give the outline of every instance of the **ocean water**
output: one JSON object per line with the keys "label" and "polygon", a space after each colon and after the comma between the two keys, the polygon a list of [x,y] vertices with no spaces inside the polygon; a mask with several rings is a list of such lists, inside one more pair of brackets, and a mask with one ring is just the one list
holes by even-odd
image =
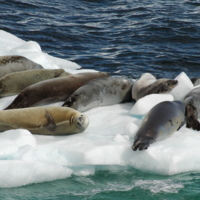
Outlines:
{"label": "ocean water", "polygon": [[[75,62],[84,68],[110,72],[113,75],[124,75],[133,78],[138,78],[142,73],[147,72],[154,74],[157,78],[164,77],[173,78],[183,71],[190,77],[195,77],[200,76],[200,58],[199,54],[200,46],[200,1],[174,0],[137,0],[128,1],[122,0],[105,1],[77,0],[70,1],[66,0],[51,0],[47,1],[39,0],[15,0],[3,1],[0,2],[1,10],[0,29],[7,31],[26,41],[32,40],[39,43],[43,51],[57,57],[64,58]],[[74,176],[61,180],[8,189],[4,188],[0,189],[0,199],[114,199],[198,199],[200,195],[199,188],[200,178],[200,174],[196,172],[185,173],[172,176],[162,176],[144,173],[132,168],[114,169],[101,169],[100,165],[98,170],[94,175],[84,176]]]}

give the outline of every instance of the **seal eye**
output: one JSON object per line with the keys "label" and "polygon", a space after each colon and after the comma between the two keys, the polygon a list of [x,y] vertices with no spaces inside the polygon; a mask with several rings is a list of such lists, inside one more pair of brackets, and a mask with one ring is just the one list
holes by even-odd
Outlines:
{"label": "seal eye", "polygon": [[122,90],[124,90],[127,86],[128,85],[124,84],[122,86]]}

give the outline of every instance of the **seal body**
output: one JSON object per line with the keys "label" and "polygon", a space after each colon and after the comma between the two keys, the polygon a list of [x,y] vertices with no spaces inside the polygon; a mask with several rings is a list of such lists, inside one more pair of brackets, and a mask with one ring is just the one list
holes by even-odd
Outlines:
{"label": "seal body", "polygon": [[96,107],[101,106],[111,105],[119,103],[123,101],[131,101],[131,91],[133,83],[127,79],[123,78],[107,77],[103,77],[105,78],[100,78],[92,80],[88,82],[76,90],[73,94],[69,96],[63,105],[64,106],[70,107],[82,112],[83,111]]}
{"label": "seal body", "polygon": [[109,74],[108,73],[100,72],[89,72],[87,73],[81,73],[59,78],[46,80],[32,85],[24,89],[14,100],[6,109],[24,108],[41,104],[58,102],[60,101],[64,101],[77,89],[85,83],[91,80],[96,78],[109,76]]}
{"label": "seal body", "polygon": [[10,55],[8,56],[0,56],[0,78],[6,75],[7,74],[14,72],[30,70],[37,69],[42,69],[44,68],[40,65],[22,56],[18,56],[14,55],[10,56]]}
{"label": "seal body", "polygon": [[158,104],[151,109],[147,114],[143,120],[141,126],[135,136],[134,141],[132,148],[135,152],[137,149],[142,150],[147,149],[151,143],[153,143],[157,141],[162,140],[166,138],[181,127],[185,122],[185,117],[184,113],[185,109],[184,104],[180,101],[165,101]]}
{"label": "seal body", "polygon": [[10,73],[6,75],[0,79],[0,97],[2,97],[19,94],[22,90],[29,86],[38,82],[43,81],[49,79],[66,76],[70,75],[71,74],[66,72],[62,69],[37,69],[35,70],[30,70],[18,72]]}
{"label": "seal body", "polygon": [[71,108],[60,107],[53,106],[41,107],[28,108],[9,110],[0,110],[0,132],[12,129],[17,129],[21,128],[29,130],[32,134],[51,135],[65,135],[79,133],[84,131],[89,125],[89,121],[87,116]]}
{"label": "seal body", "polygon": [[177,80],[169,79],[164,79],[166,78],[160,79],[156,79],[153,75],[149,73],[146,73],[142,75],[141,78],[136,81],[133,86],[132,91],[132,98],[137,101],[139,99],[147,95],[152,94],[162,94],[171,92],[171,91],[178,83],[178,81]]}
{"label": "seal body", "polygon": [[200,130],[200,124],[198,120],[198,119],[200,116],[200,87],[197,87],[195,88],[185,96],[184,101],[185,107],[186,125],[187,128],[191,128],[195,130]]}

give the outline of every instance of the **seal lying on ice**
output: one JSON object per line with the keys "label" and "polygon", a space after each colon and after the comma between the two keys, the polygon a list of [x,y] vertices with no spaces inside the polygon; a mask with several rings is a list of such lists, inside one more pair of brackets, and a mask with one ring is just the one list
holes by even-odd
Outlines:
{"label": "seal lying on ice", "polygon": [[178,83],[178,81],[177,80],[162,78],[164,79],[156,79],[152,74],[148,73],[144,73],[134,84],[132,90],[132,98],[137,101],[139,99],[147,95],[152,94],[160,94],[169,93]]}
{"label": "seal lying on ice", "polygon": [[87,116],[71,108],[60,107],[52,106],[46,107],[40,107],[28,108],[18,109],[6,110],[0,111],[0,131],[4,131],[12,129],[17,129],[21,128],[29,130],[32,134],[49,135],[65,135],[78,133],[82,132],[87,128],[89,124],[89,120]]}
{"label": "seal lying on ice", "polygon": [[13,55],[9,55],[7,56],[0,56],[0,78],[6,75],[7,74],[14,72],[30,70],[37,69],[42,69],[44,68],[40,65],[22,56]]}
{"label": "seal lying on ice", "polygon": [[142,122],[141,126],[137,132],[134,139],[134,143],[132,147],[132,148],[135,152],[137,149],[142,150],[147,149],[151,143],[167,138],[168,136],[180,128],[185,122],[185,109],[184,104],[180,101],[165,101],[158,104],[151,109],[144,118]]}
{"label": "seal lying on ice", "polygon": [[125,101],[131,101],[131,91],[133,83],[127,79],[123,78],[107,77],[103,77],[105,78],[100,78],[92,80],[88,82],[76,90],[72,95],[68,97],[64,104],[61,106],[65,106],[70,107],[82,112],[95,107],[102,106],[111,105],[119,103]]}
{"label": "seal lying on ice", "polygon": [[2,97],[19,94],[22,90],[29,86],[38,82],[54,78],[66,76],[70,75],[70,73],[66,72],[62,69],[35,69],[37,70],[32,70],[22,71],[18,72],[10,73],[1,78],[0,79],[0,97]]}

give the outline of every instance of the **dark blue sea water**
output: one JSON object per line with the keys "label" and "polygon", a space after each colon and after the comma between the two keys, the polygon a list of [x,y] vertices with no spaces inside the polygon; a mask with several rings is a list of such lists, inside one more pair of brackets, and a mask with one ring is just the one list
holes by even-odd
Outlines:
{"label": "dark blue sea water", "polygon": [[[27,41],[32,40],[38,42],[41,46],[43,51],[57,57],[65,58],[72,61],[76,62],[84,68],[96,69],[102,71],[108,71],[114,74],[125,75],[134,78],[138,78],[143,72],[150,72],[159,78],[164,77],[175,78],[179,73],[183,71],[190,77],[200,76],[200,1],[196,0],[92,0],[0,0],[0,29],[7,31]],[[94,175],[83,177],[79,177],[73,176],[65,180],[55,181],[46,183],[36,184],[18,188],[10,189],[0,189],[0,199],[98,199],[153,199],[196,199],[200,198],[199,186],[200,182],[200,174],[194,173],[182,174],[174,176],[160,176],[143,173],[133,169],[127,169],[123,171],[100,171]]]}

